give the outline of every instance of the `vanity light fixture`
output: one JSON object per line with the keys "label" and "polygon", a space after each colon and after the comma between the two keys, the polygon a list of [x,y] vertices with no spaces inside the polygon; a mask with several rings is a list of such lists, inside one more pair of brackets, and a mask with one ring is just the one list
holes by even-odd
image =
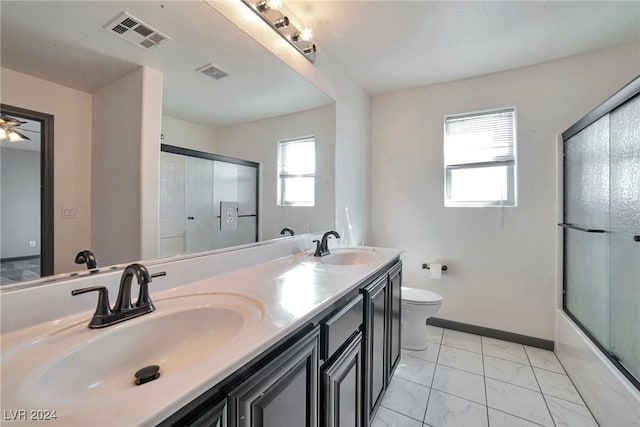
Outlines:
{"label": "vanity light fixture", "polygon": [[315,64],[316,56],[316,45],[310,42],[311,38],[311,32],[308,28],[300,30],[281,9],[283,3],[279,0],[241,0],[267,23],[290,44],[311,62]]}
{"label": "vanity light fixture", "polygon": [[266,12],[267,10],[276,9],[280,8],[282,4],[280,0],[262,0],[256,4],[256,9],[261,12]]}
{"label": "vanity light fixture", "polygon": [[10,143],[11,142],[18,142],[31,139],[17,131],[25,131],[16,127],[26,123],[28,123],[5,115],[0,115],[0,140],[8,139]]}

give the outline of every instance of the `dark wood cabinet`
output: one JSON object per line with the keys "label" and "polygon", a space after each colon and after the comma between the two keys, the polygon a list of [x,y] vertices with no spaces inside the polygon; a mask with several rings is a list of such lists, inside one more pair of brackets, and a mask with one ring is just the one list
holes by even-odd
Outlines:
{"label": "dark wood cabinet", "polygon": [[389,353],[387,375],[387,384],[388,384],[400,360],[401,352],[401,296],[402,274],[402,266],[399,261],[388,273],[388,277],[389,313],[389,325],[388,329],[389,333],[388,343],[389,347]]}
{"label": "dark wood cabinet", "polygon": [[335,360],[323,369],[322,375],[322,388],[324,407],[322,422],[322,427],[364,427],[362,421],[363,416],[362,407],[363,396],[362,389],[363,384],[362,377],[363,369],[362,346],[362,332],[357,332]]}
{"label": "dark wood cabinet", "polygon": [[320,359],[327,362],[339,348],[344,345],[353,334],[360,330],[363,320],[363,299],[362,295],[358,295],[349,302],[344,305],[339,311],[320,322],[321,334]]}
{"label": "dark wood cabinet", "polygon": [[365,417],[367,421],[372,417],[383,396],[386,385],[387,360],[388,354],[387,336],[388,324],[387,318],[388,292],[387,274],[384,274],[364,289],[365,301],[365,316],[366,334],[365,338],[366,356],[365,398],[366,402],[366,412]]}
{"label": "dark wood cabinet", "polygon": [[193,427],[227,427],[226,416],[226,398],[214,405],[202,415],[192,422],[185,423],[186,426]]}
{"label": "dark wood cabinet", "polygon": [[318,427],[318,359],[319,327],[315,327],[313,331],[304,336],[288,349],[280,354],[229,393],[228,408],[229,425],[241,427]]}

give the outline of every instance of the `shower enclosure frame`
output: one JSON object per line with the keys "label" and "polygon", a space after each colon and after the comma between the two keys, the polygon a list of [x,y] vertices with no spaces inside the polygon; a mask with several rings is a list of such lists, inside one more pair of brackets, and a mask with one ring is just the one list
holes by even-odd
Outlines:
{"label": "shower enclosure frame", "polygon": [[[575,226],[565,223],[567,216],[567,192],[565,187],[567,180],[567,141],[584,129],[609,113],[640,95],[640,75],[633,80],[566,130],[562,135],[563,173],[563,223],[557,225],[566,228],[571,228],[590,233],[606,233],[606,230],[590,229]],[[567,306],[567,276],[566,272],[567,264],[567,245],[566,230],[563,230],[562,245],[563,278],[562,295],[562,307],[563,311],[607,358],[636,388],[640,391],[640,381],[620,363],[619,359],[602,344],[594,336],[569,310]]]}
{"label": "shower enclosure frame", "polygon": [[260,229],[260,223],[259,219],[260,215],[260,165],[259,163],[227,156],[200,151],[166,144],[161,144],[161,152],[164,152],[192,157],[229,163],[256,168],[256,215],[238,215],[238,217],[249,216],[254,216],[256,220],[256,224],[254,240],[255,242],[259,242]]}

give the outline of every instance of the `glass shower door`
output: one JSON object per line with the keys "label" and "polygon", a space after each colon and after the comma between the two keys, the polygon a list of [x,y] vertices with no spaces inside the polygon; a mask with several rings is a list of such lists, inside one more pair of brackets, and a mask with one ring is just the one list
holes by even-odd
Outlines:
{"label": "glass shower door", "polygon": [[[258,241],[257,230],[257,181],[258,167],[217,161],[215,165],[214,184],[215,189],[214,200],[214,205],[216,220],[216,225],[214,233],[214,249],[250,243]],[[238,204],[237,219],[237,228],[233,230],[223,230],[220,224],[221,218],[220,206],[221,202],[234,202]]]}
{"label": "glass shower door", "polygon": [[214,194],[215,190],[214,177],[215,162],[211,160],[187,156],[186,162],[185,203],[186,207],[185,211],[186,217],[185,225],[186,247],[187,253],[193,253],[207,251],[214,248],[214,229],[216,222],[214,210]]}
{"label": "glass shower door", "polygon": [[600,343],[609,343],[609,242],[605,231],[609,226],[609,116],[604,116],[565,142],[565,223],[588,230],[602,230],[603,232],[590,232],[574,228],[564,228],[565,250],[565,306]]}
{"label": "glass shower door", "polygon": [[627,100],[609,109],[607,113],[565,140],[564,201],[564,291],[564,309],[631,382],[640,389],[640,94],[636,93]]}
{"label": "glass shower door", "polygon": [[627,370],[640,380],[640,242],[634,240],[634,236],[640,235],[640,96],[611,112],[610,169],[610,196],[611,204],[609,233],[610,253],[610,351]]}
{"label": "glass shower door", "polygon": [[160,161],[159,200],[159,257],[167,257],[185,253],[186,249],[185,234],[185,185],[186,163],[188,157],[166,152],[160,152]]}
{"label": "glass shower door", "polygon": [[[195,253],[244,244],[258,242],[258,185],[259,167],[258,163],[162,144],[160,160],[160,257],[189,253]],[[228,208],[232,205],[238,220],[230,228],[226,222],[223,227],[221,215],[221,205],[224,201]]]}

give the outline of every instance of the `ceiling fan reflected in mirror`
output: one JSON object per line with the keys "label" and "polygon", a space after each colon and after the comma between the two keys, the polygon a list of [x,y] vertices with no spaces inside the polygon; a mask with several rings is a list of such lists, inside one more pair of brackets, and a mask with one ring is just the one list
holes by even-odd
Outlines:
{"label": "ceiling fan reflected in mirror", "polygon": [[18,126],[28,123],[3,114],[0,117],[0,140],[8,139],[9,142],[18,142],[26,140],[30,140],[31,139],[22,133],[29,130],[21,129]]}

